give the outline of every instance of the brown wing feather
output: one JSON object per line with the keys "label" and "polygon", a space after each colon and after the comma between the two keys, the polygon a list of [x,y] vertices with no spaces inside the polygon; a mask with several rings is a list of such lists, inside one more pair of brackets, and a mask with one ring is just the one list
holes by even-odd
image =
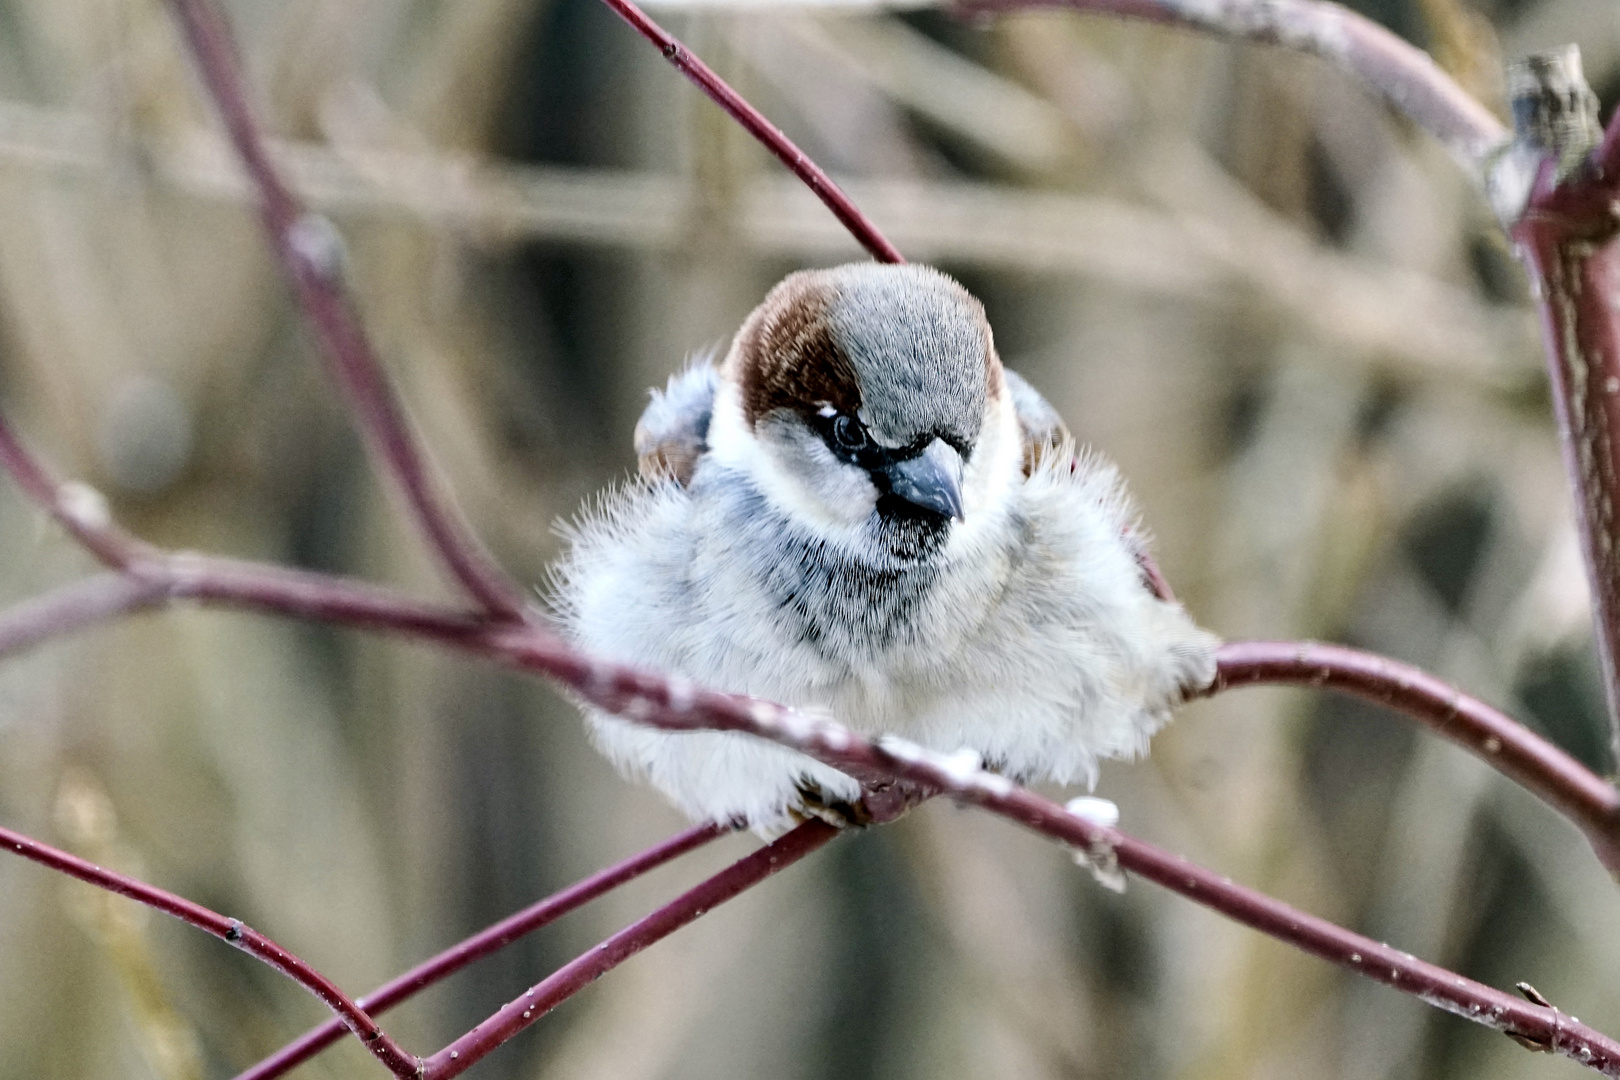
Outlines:
{"label": "brown wing feather", "polygon": [[641,477],[649,481],[672,479],[683,487],[689,486],[700,458],[707,448],[707,435],[718,377],[716,370],[709,358],[702,358],[680,373],[671,377],[665,391],[655,390],[635,429],[634,442]]}

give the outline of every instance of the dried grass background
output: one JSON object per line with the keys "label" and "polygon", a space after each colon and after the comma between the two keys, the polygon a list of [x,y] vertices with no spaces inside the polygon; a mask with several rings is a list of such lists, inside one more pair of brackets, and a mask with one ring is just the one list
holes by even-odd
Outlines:
{"label": "dried grass background", "polygon": [[[1520,716],[1599,771],[1611,773],[1580,564],[1524,283],[1480,198],[1439,150],[1318,62],[1169,31],[1054,13],[973,29],[934,11],[882,13],[783,8],[660,14],[832,172],[910,258],[937,262],[985,299],[1003,355],[1130,477],[1167,573],[1199,620],[1227,636],[1343,639],[1420,664]],[[231,13],[270,126],[303,190],[342,227],[369,327],[460,501],[506,566],[538,585],[559,544],[552,524],[633,467],[629,434],[646,394],[692,352],[718,346],[786,270],[860,257],[835,220],[594,0],[236,0]],[[574,711],[543,685],[420,648],[243,615],[177,610],[104,628],[0,666],[0,821],[247,919],[358,993],[487,922],[675,829],[676,815],[598,760]],[[478,1067],[492,1078],[1330,1078],[1553,1077],[1575,1068],[1317,962],[1140,883],[1116,897],[1040,840],[940,803],[819,855],[633,961]],[[106,491],[121,519],[156,542],[375,576],[436,594],[435,573],[367,467],[263,242],[246,191],[157,0],[0,0],[0,404],[60,468]],[[1250,690],[1187,708],[1144,763],[1106,767],[1100,787],[1134,832],[1290,901],[1499,987],[1523,979],[1594,1027],[1620,1029],[1620,898],[1573,829],[1485,767],[1388,714],[1302,691]],[[268,970],[182,926],[18,860],[0,861],[0,1078],[226,1077],[323,1017],[316,1002]],[[1421,44],[1496,105],[1501,57],[1575,39],[1606,102],[1620,93],[1620,9],[1610,0],[1370,0],[1357,6]],[[752,844],[734,837],[488,960],[384,1021],[408,1047],[439,1045],[578,950]],[[87,567],[8,486],[0,487],[0,600],[26,597]],[[295,1075],[380,1076],[348,1042]]]}

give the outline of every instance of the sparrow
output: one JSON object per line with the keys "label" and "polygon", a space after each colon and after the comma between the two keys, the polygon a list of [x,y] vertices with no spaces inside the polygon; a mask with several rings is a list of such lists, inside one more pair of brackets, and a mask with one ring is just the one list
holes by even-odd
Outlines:
{"label": "sparrow", "polygon": [[[970,751],[988,767],[1018,781],[1095,782],[1099,760],[1140,756],[1175,704],[1214,679],[1216,639],[1152,587],[1143,569],[1143,535],[1116,469],[1095,453],[1079,451],[1052,405],[999,359],[982,305],[951,277],[922,265],[855,264],[791,274],[771,290],[740,328],[722,362],[697,361],[655,392],[634,433],[640,475],[565,528],[571,549],[552,575],[553,606],[568,638],[595,655],[826,715],[865,735],[895,735],[944,753]],[[811,814],[844,823],[864,820],[858,780],[797,752],[741,733],[659,731],[586,707],[594,742],[624,774],[648,782],[694,819],[744,823],[768,836]]]}

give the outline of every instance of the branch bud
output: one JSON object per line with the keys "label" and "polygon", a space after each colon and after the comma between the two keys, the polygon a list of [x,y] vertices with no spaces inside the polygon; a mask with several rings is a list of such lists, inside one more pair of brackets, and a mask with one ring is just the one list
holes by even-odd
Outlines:
{"label": "branch bud", "polygon": [[1485,167],[1487,195],[1504,229],[1510,231],[1524,214],[1543,162],[1550,157],[1556,162],[1559,183],[1580,169],[1602,138],[1598,99],[1584,77],[1579,48],[1572,44],[1510,62],[1507,73],[1507,86],[1515,133],[1512,142],[1504,146]]}

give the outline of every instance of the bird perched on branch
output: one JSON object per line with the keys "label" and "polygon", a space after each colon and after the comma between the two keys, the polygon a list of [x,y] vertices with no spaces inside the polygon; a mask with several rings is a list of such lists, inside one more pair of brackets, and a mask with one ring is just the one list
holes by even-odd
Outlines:
{"label": "bird perched on branch", "polygon": [[[608,496],[571,529],[572,550],[554,576],[558,612],[576,644],[607,658],[829,715],[859,732],[896,734],[939,751],[974,750],[988,766],[1018,780],[1094,781],[1099,759],[1139,755],[1178,701],[1213,678],[1215,640],[1146,581],[1134,515],[1113,466],[1075,448],[1056,411],[1025,382],[1001,365],[981,304],[948,276],[923,266],[862,264],[792,274],[744,322],[722,364],[698,362],[656,391],[635,432],[641,479]],[[694,818],[745,821],[768,834],[805,815],[862,821],[862,789],[854,779],[800,754],[740,733],[660,732],[590,709],[595,742],[622,771],[647,780]]]}

